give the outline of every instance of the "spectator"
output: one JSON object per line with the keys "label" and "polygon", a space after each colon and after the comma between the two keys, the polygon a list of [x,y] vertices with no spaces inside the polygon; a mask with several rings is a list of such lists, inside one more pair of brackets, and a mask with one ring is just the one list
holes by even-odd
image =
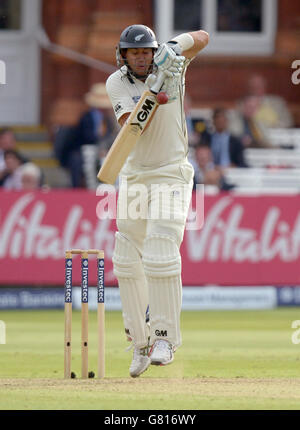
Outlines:
{"label": "spectator", "polygon": [[[101,83],[98,83],[93,85],[89,93],[86,94],[85,99],[86,103],[91,107],[87,115],[92,114],[94,118],[96,140],[97,146],[95,153],[96,159],[93,164],[90,160],[89,162],[89,157],[86,157],[84,173],[86,183],[89,188],[96,188],[98,184],[96,176],[101,165],[118,132],[117,124],[113,115],[112,106],[107,94],[105,84]],[[87,145],[93,145],[92,138],[90,142],[87,139],[84,144]],[[83,116],[82,125],[82,133],[84,136],[84,118]],[[94,181],[92,180],[90,171],[94,171],[93,175]],[[97,131],[97,126],[98,128],[98,134]]]}
{"label": "spectator", "polygon": [[[85,100],[90,109],[82,118],[79,125],[82,127],[82,133],[86,144],[93,144],[97,143],[107,152],[113,141],[116,133],[115,124],[115,120],[112,116],[112,110],[111,103],[107,94],[105,84],[101,83],[98,83],[93,85],[89,93],[86,93]],[[91,131],[89,125],[94,125]]]}
{"label": "spectator", "polygon": [[191,113],[192,104],[190,96],[187,94],[185,94],[184,101],[184,106],[186,121],[188,140],[189,146],[193,148],[197,143],[199,136],[194,127],[193,121]]}
{"label": "spectator", "polygon": [[253,75],[248,82],[248,95],[257,97],[258,101],[258,105],[254,115],[255,120],[259,121],[265,128],[287,128],[293,126],[293,119],[291,114],[285,101],[282,97],[270,94],[267,93],[267,81],[260,75]]}
{"label": "spectator", "polygon": [[42,177],[41,170],[34,164],[30,162],[27,162],[21,166],[21,186],[22,190],[31,191],[33,191],[39,189],[41,185]]}
{"label": "spectator", "polygon": [[0,131],[0,182],[2,177],[3,178],[6,173],[6,165],[4,157],[4,154],[6,150],[15,150],[16,146],[16,140],[13,132],[9,129],[5,128]]}
{"label": "spectator", "polygon": [[236,167],[248,167],[244,159],[244,147],[240,140],[231,134],[228,128],[228,124],[227,111],[222,108],[216,108],[213,114],[213,119],[214,131],[210,134],[206,135],[205,139],[210,146],[212,153],[214,165],[221,167],[219,168]]}
{"label": "spectator", "polygon": [[4,153],[4,158],[6,167],[4,173],[3,177],[0,184],[4,189],[11,190],[18,190],[22,189],[22,183],[21,179],[22,165],[24,164],[25,160],[17,151],[13,150],[6,150]]}
{"label": "spectator", "polygon": [[232,133],[240,139],[242,143],[245,148],[271,148],[272,144],[268,140],[266,127],[260,121],[256,119],[255,114],[258,108],[259,104],[259,99],[255,96],[247,96],[240,102],[238,110],[231,113],[229,124],[229,128]]}
{"label": "spectator", "polygon": [[71,173],[71,181],[74,188],[85,186],[83,167],[82,148],[83,145],[98,145],[98,154],[103,157],[112,143],[114,135],[114,123],[110,116],[111,104],[106,92],[105,84],[99,83],[93,85],[89,93],[85,94],[85,100],[89,108],[81,117],[78,124],[74,127],[68,128],[61,128],[56,136],[55,141],[56,154],[63,166],[69,168]]}
{"label": "spectator", "polygon": [[210,146],[206,143],[200,140],[195,147],[195,155],[193,164],[195,172],[194,181],[194,190],[197,184],[211,185],[216,187],[220,190],[228,190],[234,187],[227,183],[225,179],[223,174],[222,169],[216,167],[214,163]]}

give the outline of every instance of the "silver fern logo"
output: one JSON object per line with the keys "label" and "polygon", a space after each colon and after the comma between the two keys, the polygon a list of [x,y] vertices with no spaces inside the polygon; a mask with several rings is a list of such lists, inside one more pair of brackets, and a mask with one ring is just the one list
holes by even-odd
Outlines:
{"label": "silver fern logo", "polygon": [[141,35],[137,35],[135,38],[135,41],[139,42],[145,35],[143,34],[139,34]]}

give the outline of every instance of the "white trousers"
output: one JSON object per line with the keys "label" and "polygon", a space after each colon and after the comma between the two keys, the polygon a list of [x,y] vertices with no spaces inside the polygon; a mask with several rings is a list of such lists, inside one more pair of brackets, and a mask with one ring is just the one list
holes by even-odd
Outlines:
{"label": "white trousers", "polygon": [[130,175],[121,177],[118,204],[116,244],[113,258],[114,272],[118,280],[122,304],[124,324],[137,347],[144,347],[148,342],[149,332],[145,320],[146,310],[149,304],[150,314],[150,341],[151,345],[156,339],[166,339],[176,348],[181,344],[180,323],[181,300],[182,294],[180,246],[183,240],[184,230],[189,208],[193,184],[193,167],[186,159],[182,162],[153,169],[146,168],[142,171],[134,170]]}

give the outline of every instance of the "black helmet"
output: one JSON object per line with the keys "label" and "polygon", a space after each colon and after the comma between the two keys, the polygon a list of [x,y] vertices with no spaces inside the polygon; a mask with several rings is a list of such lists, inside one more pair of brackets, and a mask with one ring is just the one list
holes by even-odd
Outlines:
{"label": "black helmet", "polygon": [[[135,75],[130,69],[127,63],[126,56],[124,51],[128,48],[151,48],[156,50],[158,47],[158,43],[155,35],[153,31],[148,27],[144,25],[131,25],[124,30],[121,34],[119,43],[116,48],[116,58],[117,64],[120,69],[124,63],[128,68],[127,74],[130,78],[130,74]],[[142,76],[136,76],[140,78]]]}
{"label": "black helmet", "polygon": [[154,32],[148,27],[144,25],[131,25],[124,30],[120,36],[119,49],[134,48],[158,48],[158,44]]}

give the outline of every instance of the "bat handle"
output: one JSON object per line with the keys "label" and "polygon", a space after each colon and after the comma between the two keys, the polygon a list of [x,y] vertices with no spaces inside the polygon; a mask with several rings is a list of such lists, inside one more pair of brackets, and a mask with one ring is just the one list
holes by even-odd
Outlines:
{"label": "bat handle", "polygon": [[155,94],[158,94],[163,84],[165,79],[165,75],[164,72],[159,72],[155,83],[154,84],[151,88],[151,92]]}

